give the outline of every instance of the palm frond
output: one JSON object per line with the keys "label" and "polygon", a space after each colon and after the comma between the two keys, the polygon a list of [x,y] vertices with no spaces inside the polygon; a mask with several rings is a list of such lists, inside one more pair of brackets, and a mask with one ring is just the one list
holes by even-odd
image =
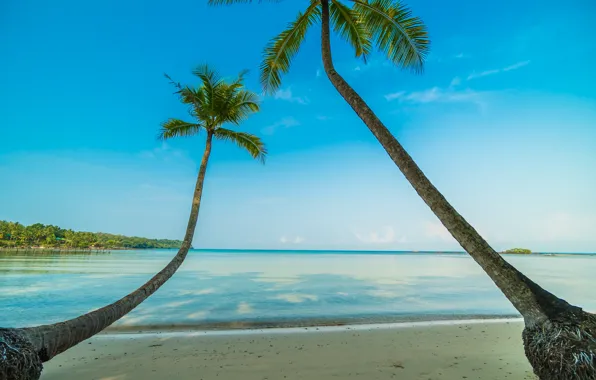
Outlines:
{"label": "palm frond", "polygon": [[214,104],[219,100],[217,97],[219,93],[217,90],[218,87],[224,85],[225,83],[217,72],[207,64],[197,66],[193,71],[193,74],[201,79],[202,85],[201,87],[205,93],[207,104],[210,104],[212,111],[215,107]]}
{"label": "palm frond", "polygon": [[330,6],[330,17],[336,32],[349,43],[353,46],[357,57],[362,57],[366,63],[368,53],[370,55],[371,47],[371,37],[369,31],[361,21],[358,16],[353,10],[336,0],[332,0]]}
{"label": "palm frond", "polygon": [[424,60],[429,50],[430,42],[426,27],[420,18],[413,16],[411,10],[405,5],[396,0],[352,0],[354,4],[353,10],[368,30],[380,51],[384,53],[394,64],[406,68],[410,68],[416,71],[422,71],[424,64]]}
{"label": "palm frond", "polygon": [[164,73],[165,78],[167,78],[172,85],[178,89],[181,89],[182,87],[180,83],[179,82],[175,82],[167,73]]}
{"label": "palm frond", "polygon": [[241,71],[233,82],[227,83],[226,82],[227,90],[228,91],[234,92],[234,91],[242,89],[244,86],[244,81],[245,77],[249,71],[249,70],[246,69]]}
{"label": "palm frond", "polygon": [[281,75],[289,71],[291,60],[298,51],[305,37],[308,27],[320,19],[320,2],[313,1],[304,13],[299,12],[296,20],[290,23],[287,29],[271,40],[264,50],[264,58],[260,66],[261,74],[261,83],[264,89],[268,94],[273,92],[281,85]]}
{"label": "palm frond", "polygon": [[264,163],[266,158],[267,152],[265,145],[259,137],[245,132],[238,132],[223,128],[219,128],[214,131],[214,137],[220,140],[231,141],[236,143],[240,147],[247,151],[252,157],[259,160]]}
{"label": "palm frond", "polygon": [[176,137],[182,137],[193,136],[199,133],[203,126],[202,124],[196,124],[190,123],[177,119],[171,118],[161,124],[161,128],[158,135],[158,139],[165,140]]}
{"label": "palm frond", "polygon": [[199,104],[203,102],[205,98],[205,94],[202,88],[196,89],[186,86],[180,88],[177,92],[179,96],[182,103],[190,105],[195,105]]}
{"label": "palm frond", "polygon": [[251,91],[242,89],[234,92],[234,93],[229,99],[226,112],[222,112],[223,120],[238,125],[252,114],[260,110],[258,95]]}

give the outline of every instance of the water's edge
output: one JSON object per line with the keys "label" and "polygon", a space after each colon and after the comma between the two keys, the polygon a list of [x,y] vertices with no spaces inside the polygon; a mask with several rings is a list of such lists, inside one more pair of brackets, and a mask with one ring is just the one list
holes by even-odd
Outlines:
{"label": "water's edge", "polygon": [[201,336],[257,335],[270,334],[320,333],[338,332],[345,331],[367,331],[378,330],[428,327],[443,326],[454,326],[478,324],[509,323],[523,323],[523,318],[519,317],[518,318],[501,316],[496,318],[483,317],[479,318],[463,319],[430,320],[422,321],[405,321],[389,323],[374,323],[358,324],[336,325],[315,325],[307,327],[283,327],[261,328],[229,329],[214,330],[194,329],[156,331],[141,329],[135,332],[131,331],[114,331],[109,329],[95,336],[95,338],[122,339],[133,339],[154,338],[159,336],[161,338],[171,338],[180,337],[185,338]]}
{"label": "water's edge", "polygon": [[262,320],[246,320],[198,323],[190,324],[161,324],[139,325],[119,325],[108,327],[103,333],[110,334],[181,332],[197,331],[204,332],[238,331],[257,330],[298,329],[315,328],[367,326],[421,323],[431,323],[469,321],[503,321],[516,320],[520,318],[520,314],[434,314],[428,315],[369,316],[371,317],[314,318],[291,319],[270,321]]}

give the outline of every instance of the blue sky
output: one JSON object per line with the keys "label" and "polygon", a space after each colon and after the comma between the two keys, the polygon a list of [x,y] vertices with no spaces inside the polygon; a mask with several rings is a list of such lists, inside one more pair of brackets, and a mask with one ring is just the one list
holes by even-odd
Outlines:
{"label": "blue sky", "polygon": [[[50,3],[8,0],[0,3],[0,218],[25,223],[50,223],[74,229],[182,239],[203,141],[200,137],[163,144],[155,139],[161,120],[187,115],[163,77],[164,71],[181,82],[194,83],[189,70],[206,61],[228,76],[249,68],[248,87],[259,91],[258,70],[263,46],[293,19],[303,3],[257,4],[212,9],[202,1],[178,0],[173,1],[83,2],[71,0]],[[427,25],[433,43],[424,74],[416,75],[392,67],[378,54],[366,65],[354,58],[349,46],[336,38],[332,42],[337,70],[360,92],[442,192],[497,250],[521,245],[538,251],[596,251],[596,149],[596,79],[593,68],[596,46],[592,42],[596,5],[592,0],[489,2],[455,1],[431,7],[429,2],[414,0],[408,3]],[[360,121],[337,94],[322,72],[318,29],[313,28],[277,94],[263,98],[262,111],[244,124],[241,129],[261,135],[271,152],[264,167],[230,144],[217,143],[214,149],[194,246],[216,248],[363,249],[460,249],[419,198]]]}

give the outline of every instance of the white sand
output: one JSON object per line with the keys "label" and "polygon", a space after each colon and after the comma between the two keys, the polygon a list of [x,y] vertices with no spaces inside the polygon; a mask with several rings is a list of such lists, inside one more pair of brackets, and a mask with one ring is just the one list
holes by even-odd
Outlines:
{"label": "white sand", "polygon": [[42,380],[158,380],[190,379],[194,380],[229,379],[255,380],[300,379],[353,379],[456,380],[465,379],[478,380],[535,379],[523,352],[521,333],[524,325],[520,322],[508,322],[490,323],[485,322],[473,324],[421,326],[404,325],[398,328],[356,329],[308,329],[313,333],[293,333],[285,330],[274,333],[270,331],[236,334],[128,334],[99,336],[87,341],[46,363]]}

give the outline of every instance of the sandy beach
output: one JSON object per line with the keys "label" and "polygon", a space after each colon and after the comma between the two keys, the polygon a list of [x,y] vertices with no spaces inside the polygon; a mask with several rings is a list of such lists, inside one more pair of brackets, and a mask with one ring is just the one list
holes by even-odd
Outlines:
{"label": "sandy beach", "polygon": [[42,380],[124,380],[191,379],[195,380],[228,379],[258,380],[297,379],[382,379],[443,380],[478,379],[484,380],[521,379],[535,379],[523,352],[521,337],[523,323],[516,321],[489,322],[430,325],[426,323],[372,328],[364,326],[355,327],[294,329],[236,332],[124,334],[97,336],[60,355],[45,365]]}

